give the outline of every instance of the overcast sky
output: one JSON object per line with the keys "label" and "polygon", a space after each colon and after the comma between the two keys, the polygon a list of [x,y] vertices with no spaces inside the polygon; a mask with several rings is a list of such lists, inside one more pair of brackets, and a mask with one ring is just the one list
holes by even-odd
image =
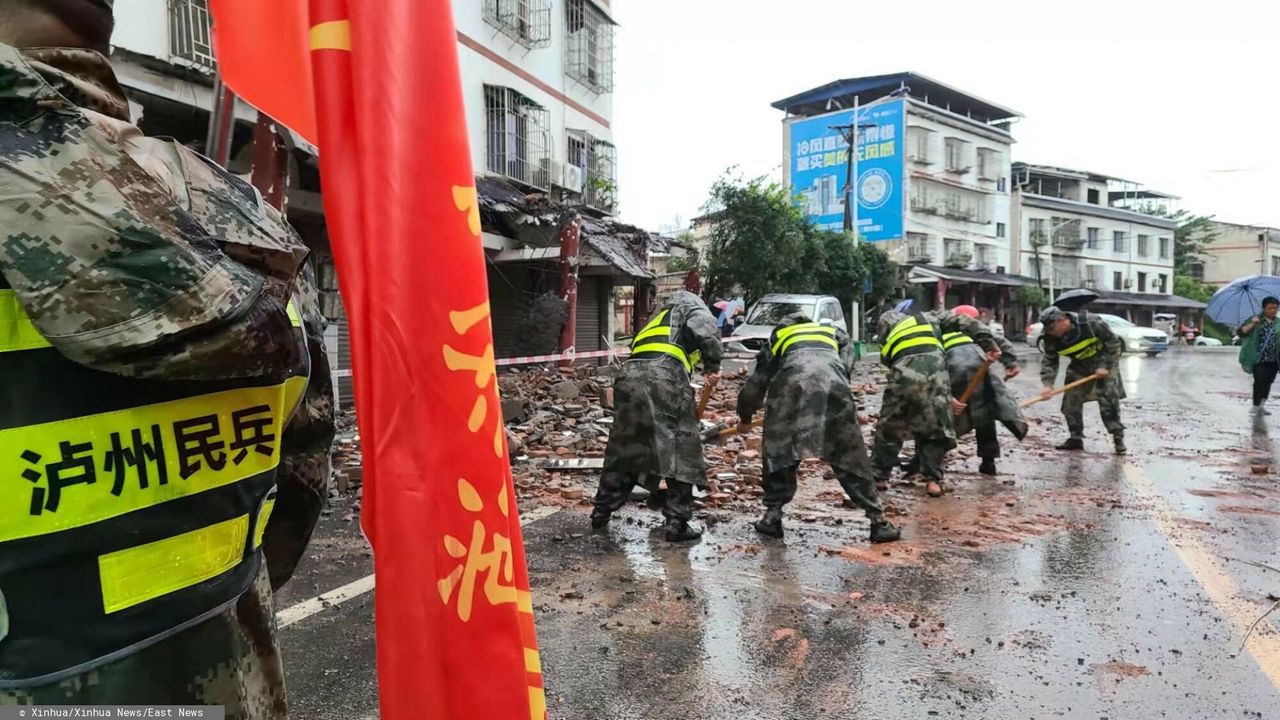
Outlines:
{"label": "overcast sky", "polygon": [[967,2],[956,0],[617,0],[613,5],[617,21],[614,114],[622,219],[652,230],[697,216],[712,182],[731,164],[749,175],[781,175],[781,114],[771,102],[836,79],[912,70],[1025,115],[1014,127],[1013,159],[1088,170],[1123,177],[1182,197],[1181,206],[1225,221],[1280,225],[1280,45],[1276,29],[1280,11],[1263,9],[1272,3],[1220,0],[1184,4],[1127,0],[1056,2]]}

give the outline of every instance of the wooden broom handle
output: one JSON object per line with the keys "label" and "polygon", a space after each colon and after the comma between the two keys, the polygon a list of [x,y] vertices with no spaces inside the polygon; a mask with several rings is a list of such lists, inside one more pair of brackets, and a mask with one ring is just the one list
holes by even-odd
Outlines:
{"label": "wooden broom handle", "polygon": [[1082,379],[1055,389],[1053,393],[1048,396],[1042,397],[1038,396],[1021,404],[1020,407],[1024,409],[1032,405],[1077,388],[1099,379],[1102,377],[1096,373]]}

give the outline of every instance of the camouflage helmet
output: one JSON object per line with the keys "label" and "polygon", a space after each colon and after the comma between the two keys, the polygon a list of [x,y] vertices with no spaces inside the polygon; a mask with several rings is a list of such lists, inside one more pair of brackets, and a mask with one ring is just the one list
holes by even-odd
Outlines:
{"label": "camouflage helmet", "polygon": [[1066,316],[1066,313],[1056,306],[1049,306],[1043,310],[1039,317],[1039,321],[1046,327]]}

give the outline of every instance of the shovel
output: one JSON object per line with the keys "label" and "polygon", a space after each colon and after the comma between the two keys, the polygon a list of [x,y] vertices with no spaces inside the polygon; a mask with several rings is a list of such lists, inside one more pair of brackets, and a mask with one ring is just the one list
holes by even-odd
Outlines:
{"label": "shovel", "polygon": [[[722,422],[706,430],[701,433],[701,438],[703,442],[712,442],[738,434],[740,432],[738,424],[732,424]],[[763,425],[763,420],[759,420],[749,423],[748,428],[754,428],[759,427]]]}
{"label": "shovel", "polygon": [[1101,378],[1103,376],[1094,374],[1061,387],[1054,390],[1050,395],[1042,397],[1038,396],[1022,403],[1020,406],[1023,409],[1035,404],[1049,399],[1053,397],[1085,385]]}

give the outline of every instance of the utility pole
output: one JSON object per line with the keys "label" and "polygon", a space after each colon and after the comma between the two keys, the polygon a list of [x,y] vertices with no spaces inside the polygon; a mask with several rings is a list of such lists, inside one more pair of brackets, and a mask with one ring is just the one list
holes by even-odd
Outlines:
{"label": "utility pole", "polygon": [[219,75],[215,80],[213,100],[204,154],[218,165],[225,168],[229,162],[232,149],[236,96],[232,90],[224,84]]}

